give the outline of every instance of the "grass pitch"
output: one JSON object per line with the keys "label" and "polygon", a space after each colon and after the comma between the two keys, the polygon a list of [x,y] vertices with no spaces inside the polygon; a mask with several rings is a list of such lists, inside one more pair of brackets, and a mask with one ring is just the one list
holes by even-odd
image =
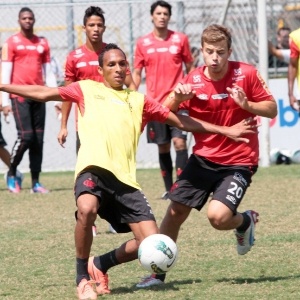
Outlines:
{"label": "grass pitch", "polygon": [[[299,287],[300,271],[299,261],[300,257],[299,209],[300,205],[300,165],[282,165],[259,169],[240,207],[240,212],[251,208],[260,212],[260,221],[256,228],[256,244],[246,256],[238,256],[236,252],[236,244],[232,231],[221,232],[211,228],[206,218],[206,208],[201,212],[193,211],[188,219],[182,226],[178,242],[179,260],[176,266],[168,275],[165,285],[141,291],[134,286],[145,273],[136,261],[118,266],[109,271],[112,294],[99,297],[105,299],[135,300],[140,299],[176,299],[180,300],[217,299],[300,299],[300,291]],[[73,173],[43,173],[41,180],[46,187],[51,189],[51,193],[43,195],[29,194],[30,184],[29,175],[25,174],[24,187],[21,194],[15,195],[8,193],[3,180],[0,189],[0,299],[11,300],[41,299],[45,300],[56,299],[76,299],[75,286],[75,252],[73,239],[75,202],[73,196]],[[164,190],[159,171],[154,169],[138,170],[138,178],[160,224],[169,202],[158,199]],[[133,236],[130,234],[115,235],[108,233],[108,224],[98,218],[97,223],[98,234],[94,239],[91,255],[98,255],[116,247]]]}

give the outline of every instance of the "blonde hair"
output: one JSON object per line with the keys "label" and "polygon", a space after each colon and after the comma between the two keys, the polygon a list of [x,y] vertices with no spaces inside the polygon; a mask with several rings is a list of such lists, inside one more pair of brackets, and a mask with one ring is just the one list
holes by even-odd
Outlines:
{"label": "blonde hair", "polygon": [[227,42],[228,48],[229,49],[231,49],[232,41],[231,33],[230,33],[229,29],[221,25],[216,24],[212,24],[204,29],[202,35],[201,40],[201,44],[203,48],[204,43],[213,43],[225,40]]}

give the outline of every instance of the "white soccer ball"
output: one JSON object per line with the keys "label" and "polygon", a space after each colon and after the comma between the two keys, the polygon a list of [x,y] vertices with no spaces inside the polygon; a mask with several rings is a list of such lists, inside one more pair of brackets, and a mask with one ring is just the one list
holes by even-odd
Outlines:
{"label": "white soccer ball", "polygon": [[176,243],[169,237],[165,235],[161,234],[153,234],[144,239],[140,245],[138,251],[138,257],[139,261],[143,268],[152,273],[163,274],[167,272],[172,269],[175,265],[177,261],[178,257],[178,251]]}

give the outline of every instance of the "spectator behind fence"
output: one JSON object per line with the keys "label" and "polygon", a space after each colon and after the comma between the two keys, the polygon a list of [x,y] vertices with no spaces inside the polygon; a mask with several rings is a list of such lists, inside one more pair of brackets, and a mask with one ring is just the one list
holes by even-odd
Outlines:
{"label": "spectator behind fence", "polygon": [[[145,67],[147,95],[161,103],[174,87],[177,82],[183,77],[183,64],[188,74],[193,65],[193,58],[190,49],[188,37],[182,33],[173,31],[168,29],[168,25],[171,17],[171,5],[165,1],[156,1],[151,6],[150,12],[152,21],[154,28],[152,32],[138,39],[136,46],[135,53],[133,77],[135,83],[139,88],[142,78],[142,71]],[[152,122],[147,125],[147,139],[148,143],[154,143],[158,145],[159,161],[162,176],[164,181],[165,191],[160,198],[167,200],[169,192],[173,183],[173,165],[170,150],[172,140],[176,154],[176,161],[175,165],[177,177],[185,167],[188,157],[188,153],[186,141],[187,137],[187,133],[167,125],[156,122]]]}
{"label": "spectator behind fence", "polygon": [[[299,58],[300,54],[300,28],[298,28],[290,33],[290,60],[288,68],[288,92],[290,104],[291,108],[299,112],[300,112],[300,100],[299,96],[300,92],[300,65],[299,67],[300,62]],[[296,93],[294,85],[296,79],[297,81],[298,90]]]}
{"label": "spectator behind fence", "polygon": [[271,68],[275,68],[288,67],[290,56],[289,35],[291,31],[292,30],[288,27],[282,27],[278,29],[277,34],[277,43],[275,47],[272,42],[268,40],[269,60],[269,67]]}
{"label": "spectator behind fence", "polygon": [[[24,7],[19,11],[18,22],[20,26],[20,32],[10,37],[3,46],[2,53],[2,62],[1,66],[2,70],[1,83],[21,84],[25,85],[32,84],[44,84],[44,75],[47,86],[57,87],[56,79],[51,69],[50,58],[50,50],[47,39],[38,37],[34,33],[34,27],[35,19],[33,11],[29,7]],[[31,193],[48,193],[48,191],[40,182],[39,178],[42,166],[43,152],[43,143],[46,111],[45,107],[45,103],[37,103],[31,99],[18,96],[14,94],[2,93],[2,103],[4,116],[8,117],[9,113],[12,111],[14,116],[17,132],[17,139],[12,150],[10,160],[10,166],[7,178],[7,186],[9,191],[13,193],[19,193],[21,189],[21,181],[16,177],[17,168],[21,161],[26,150],[29,150],[29,157],[32,186]]]}

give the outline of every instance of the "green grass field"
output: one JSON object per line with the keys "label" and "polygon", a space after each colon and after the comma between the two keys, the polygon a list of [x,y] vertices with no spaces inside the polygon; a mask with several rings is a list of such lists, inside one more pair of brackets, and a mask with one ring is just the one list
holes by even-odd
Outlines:
{"label": "green grass field", "polygon": [[[257,226],[256,235],[256,244],[246,256],[238,256],[233,232],[220,232],[210,227],[206,217],[206,208],[200,213],[193,211],[181,230],[178,242],[180,257],[176,267],[168,275],[165,285],[145,290],[139,290],[134,286],[145,273],[137,261],[115,267],[109,271],[112,294],[97,298],[126,300],[147,299],[176,299],[180,300],[205,299],[300,299],[300,235],[299,231],[300,195],[300,165],[283,165],[259,169],[241,205],[240,210],[255,209],[260,213],[260,221]],[[75,286],[75,255],[73,235],[75,221],[74,216],[75,205],[73,195],[73,173],[43,173],[40,181],[53,192],[45,195],[29,194],[30,183],[28,174],[25,175],[24,188],[21,194],[14,195],[7,192],[3,179],[0,188],[0,299],[7,300],[44,299],[76,299]],[[138,178],[152,206],[159,225],[169,202],[158,199],[164,190],[159,170],[138,170]],[[94,241],[91,255],[98,255],[112,249],[131,237],[131,233],[116,235],[108,233],[108,224],[98,218],[97,222],[98,234]]]}

